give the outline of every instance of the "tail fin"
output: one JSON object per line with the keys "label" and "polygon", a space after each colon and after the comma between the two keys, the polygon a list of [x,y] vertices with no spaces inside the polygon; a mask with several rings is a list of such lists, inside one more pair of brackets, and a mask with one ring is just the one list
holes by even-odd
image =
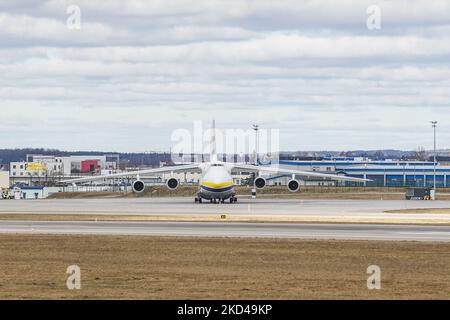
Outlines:
{"label": "tail fin", "polygon": [[217,162],[218,160],[217,152],[216,135],[216,125],[215,120],[213,120],[212,127],[211,147],[210,161],[213,162]]}

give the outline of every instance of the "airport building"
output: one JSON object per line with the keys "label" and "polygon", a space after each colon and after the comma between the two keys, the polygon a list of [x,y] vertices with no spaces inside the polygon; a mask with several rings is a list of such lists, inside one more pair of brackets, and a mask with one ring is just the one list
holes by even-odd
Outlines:
{"label": "airport building", "polygon": [[[380,161],[371,160],[366,158],[337,157],[333,158],[324,158],[320,160],[295,161],[293,160],[282,160],[270,165],[278,165],[282,168],[305,171],[311,171],[323,173],[342,175],[359,178],[370,179],[371,181],[364,183],[343,182],[328,180],[321,178],[313,178],[303,177],[299,179],[302,186],[357,186],[380,187],[429,187],[433,186],[434,180],[434,169],[433,162],[427,161],[380,160]],[[154,182],[165,181],[172,176],[177,179],[180,183],[197,184],[200,182],[201,176],[200,172],[185,172],[181,173],[165,174],[158,180]],[[450,165],[437,163],[436,166],[436,187],[450,187]],[[268,185],[286,185],[292,176],[277,174],[262,174],[267,181]],[[232,175],[235,184],[239,185],[247,182],[252,173],[241,170],[233,170]]]}
{"label": "airport building", "polygon": [[11,185],[18,183],[26,184],[30,186],[34,185],[38,185],[44,181],[54,180],[56,181],[68,177],[72,177],[105,173],[110,173],[118,168],[119,158],[117,155],[110,155],[94,156],[90,155],[82,156],[72,156],[62,157],[47,155],[26,155],[26,161],[18,162],[11,162],[9,175]]}
{"label": "airport building", "polygon": [[[281,167],[307,171],[315,171],[324,173],[339,174],[345,175],[353,177],[369,179],[373,181],[363,183],[365,186],[390,187],[401,187],[405,186],[416,187],[429,187],[433,186],[434,180],[434,169],[433,162],[425,161],[416,161],[388,160],[378,161],[362,158],[325,158],[321,160],[311,161],[278,161]],[[450,187],[450,165],[443,165],[436,163],[436,187]],[[307,185],[323,185],[324,180],[320,179],[306,179],[302,182]],[[282,183],[286,183],[288,178],[284,177],[278,178],[271,176],[272,184]],[[326,184],[342,185],[342,182],[330,182]],[[358,185],[357,183],[345,182],[344,185]]]}

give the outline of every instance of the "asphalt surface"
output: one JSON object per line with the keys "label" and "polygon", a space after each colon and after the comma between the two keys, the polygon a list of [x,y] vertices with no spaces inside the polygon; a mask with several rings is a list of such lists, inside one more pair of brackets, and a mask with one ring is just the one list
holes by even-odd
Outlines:
{"label": "asphalt surface", "polygon": [[135,235],[158,236],[182,236],[205,237],[287,238],[355,240],[396,240],[419,241],[450,241],[450,226],[387,225],[343,224],[293,224],[269,223],[187,222],[57,222],[11,221],[0,221],[0,233],[43,234],[72,234],[95,235]]}
{"label": "asphalt surface", "polygon": [[[55,214],[158,215],[193,215],[198,216],[216,214],[255,216],[280,217],[317,217],[337,221],[341,218],[342,224],[327,224],[328,220],[321,224],[289,223],[253,223],[221,222],[89,222],[69,221],[65,222],[21,221],[19,215],[15,221],[0,221],[0,233],[90,234],[129,235],[175,236],[232,237],[300,238],[317,239],[355,239],[380,240],[450,241],[450,226],[418,225],[394,225],[394,219],[397,223],[406,222],[413,217],[417,221],[428,220],[445,224],[450,222],[450,214],[402,214],[385,213],[386,210],[422,208],[450,208],[450,201],[352,200],[313,200],[291,199],[240,199],[237,204],[208,204],[195,204],[191,198],[149,198],[105,199],[76,199],[64,200],[0,201],[0,213],[14,214]],[[363,224],[364,219],[373,220],[375,224]],[[344,224],[348,221],[357,222],[350,224]]]}
{"label": "asphalt surface", "polygon": [[315,216],[332,220],[353,221],[368,219],[388,220],[400,222],[413,218],[417,221],[424,220],[432,220],[438,223],[450,223],[450,214],[428,213],[407,214],[401,213],[388,213],[384,211],[390,210],[424,208],[450,208],[450,201],[416,201],[394,200],[321,200],[283,199],[244,199],[240,198],[238,203],[213,204],[209,203],[197,204],[190,198],[156,198],[88,199],[44,200],[29,200],[25,201],[7,200],[0,201],[0,213],[12,214],[16,213],[37,214],[95,214],[118,215],[169,215],[173,214],[180,215],[231,215],[287,216],[294,216],[298,217]]}
{"label": "asphalt surface", "polygon": [[208,202],[201,204],[195,204],[193,198],[180,197],[166,198],[122,198],[116,199],[112,198],[92,199],[30,200],[0,200],[0,213],[30,213],[37,214],[41,213],[112,214],[131,214],[135,215],[156,213],[173,214],[185,213],[194,214],[226,212],[240,214],[254,213],[271,215],[272,214],[294,215],[309,214],[333,215],[340,214],[356,214],[377,215],[387,210],[421,208],[450,208],[450,201],[417,201],[395,200],[322,200],[282,199],[244,199],[240,198],[238,203],[212,204]]}

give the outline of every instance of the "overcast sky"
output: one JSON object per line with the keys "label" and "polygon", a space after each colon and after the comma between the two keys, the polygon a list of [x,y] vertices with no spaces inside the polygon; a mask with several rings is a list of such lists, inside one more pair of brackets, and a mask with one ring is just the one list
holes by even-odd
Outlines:
{"label": "overcast sky", "polygon": [[[70,1],[0,0],[0,148],[39,147],[79,150],[142,151],[169,150],[171,133],[178,128],[192,129],[194,120],[209,122],[215,117],[220,128],[247,128],[254,122],[264,127],[280,129],[282,150],[415,149],[419,146],[432,149],[432,132],[429,120],[439,120],[439,148],[450,148],[450,1],[440,0],[369,1],[271,0],[114,0],[106,1],[74,0]],[[381,29],[369,30],[366,24],[369,15],[365,10],[374,3],[381,9]],[[67,8],[74,3],[81,9],[81,29],[69,29]]]}

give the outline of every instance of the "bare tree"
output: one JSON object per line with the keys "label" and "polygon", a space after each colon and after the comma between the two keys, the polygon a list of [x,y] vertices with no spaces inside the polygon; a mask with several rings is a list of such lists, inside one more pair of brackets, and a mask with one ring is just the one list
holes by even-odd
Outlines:
{"label": "bare tree", "polygon": [[412,155],[412,159],[414,160],[421,161],[426,161],[427,159],[427,154],[424,148],[422,147],[418,147],[418,149],[414,151],[413,151]]}

